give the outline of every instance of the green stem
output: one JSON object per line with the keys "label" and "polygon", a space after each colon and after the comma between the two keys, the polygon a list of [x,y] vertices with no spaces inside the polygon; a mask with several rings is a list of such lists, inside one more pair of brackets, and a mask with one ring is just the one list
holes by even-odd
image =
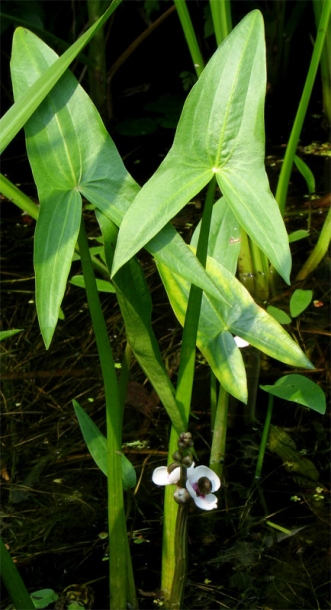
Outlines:
{"label": "green stem", "polygon": [[[196,344],[202,294],[201,288],[191,285],[184,324],[176,393],[176,400],[180,410],[184,415],[186,427],[188,426],[195,367]],[[178,507],[173,498],[173,491],[170,486],[165,489],[163,538],[162,555],[162,570],[161,587],[167,604],[176,574],[175,533]],[[207,256],[209,231],[217,179],[213,178],[209,185],[206,197],[196,255],[201,264],[205,267]],[[178,435],[172,426],[170,437],[168,464],[172,461],[171,455],[177,450]]]}
{"label": "green stem", "polygon": [[260,479],[261,475],[266,447],[269,434],[271,420],[272,416],[274,400],[274,395],[269,394],[268,404],[266,417],[263,430],[259,451],[256,468],[255,475],[255,481],[258,481]]}
{"label": "green stem", "polygon": [[223,462],[225,454],[227,427],[229,393],[220,385],[215,421],[212,433],[212,442],[210,458],[210,467],[222,480],[223,470]]}
{"label": "green stem", "polygon": [[231,8],[230,0],[210,0],[210,5],[215,34],[217,45],[220,45],[223,41],[230,33],[232,29]]}
{"label": "green stem", "polygon": [[182,607],[182,602],[185,586],[187,571],[187,540],[188,518],[188,503],[181,505],[179,505],[178,510],[176,523],[175,540],[176,572],[171,593],[171,596],[169,604],[169,610],[180,610]]}
{"label": "green stem", "polygon": [[173,0],[183,29],[184,34],[191,56],[197,76],[199,77],[204,67],[204,62],[199,46],[196,36],[187,7],[185,0]]}
{"label": "green stem", "polygon": [[39,207],[26,195],[18,188],[7,179],[4,175],[0,174],[0,191],[7,199],[11,201],[19,208],[35,220],[37,220],[39,213]]}
{"label": "green stem", "polygon": [[296,277],[296,281],[302,281],[316,268],[327,252],[330,244],[331,238],[331,208],[330,208],[327,215],[317,242],[313,250],[306,261]]}
{"label": "green stem", "polygon": [[13,561],[11,556],[6,547],[2,537],[0,537],[0,571],[1,577],[16,610],[35,610],[34,604],[28,592],[16,566]]}
{"label": "green stem", "polygon": [[255,295],[255,269],[254,269],[251,251],[251,242],[246,232],[241,227],[241,235],[240,252],[238,260],[238,277],[241,282],[250,293],[251,295]]}
{"label": "green stem", "polygon": [[[331,89],[330,85],[331,81],[331,19],[328,25],[328,31],[325,39],[325,43],[322,51],[320,63],[323,99],[323,111],[330,127],[331,121]],[[320,19],[323,6],[323,2],[320,0],[313,0],[313,5],[315,16],[316,28],[317,30]],[[328,1],[330,0],[324,0],[324,3]]]}
{"label": "green stem", "polygon": [[126,343],[125,351],[121,366],[119,381],[119,390],[120,404],[122,405],[122,409],[124,409],[124,405],[127,392],[130,370],[130,366],[132,355],[132,349],[129,343]]}
{"label": "green stem", "polygon": [[275,197],[278,203],[282,216],[284,213],[288,188],[292,166],[303,124],[306,114],[315,79],[322,52],[329,23],[331,11],[331,2],[328,0],[324,2],[316,40],[309,69],[304,88],[292,129],[286,151],[278,181],[278,183]]}
{"label": "green stem", "polygon": [[[90,65],[88,71],[90,96],[104,120],[106,117],[107,78],[106,68],[105,43],[104,28],[102,26],[96,33],[92,39],[89,46],[89,53]],[[87,4],[89,19],[89,25],[91,26],[100,18],[104,4],[103,0],[87,0]]]}
{"label": "green stem", "polygon": [[123,410],[121,405],[116,372],[111,348],[108,337],[106,325],[102,311],[93,271],[84,223],[82,218],[78,241],[89,308],[92,320],[101,367],[105,392],[107,432],[108,508],[109,546],[110,547],[109,560],[110,608],[114,610],[126,610],[128,601],[136,608],[135,592],[128,588],[132,585],[133,577],[128,578],[127,571],[133,572],[128,554],[128,544],[126,528],[122,480],[122,460],[121,456],[122,438],[122,422]]}
{"label": "green stem", "polygon": [[215,423],[217,404],[217,392],[218,382],[216,377],[212,370],[210,368],[210,395],[211,417],[211,431],[213,431],[215,427]]}

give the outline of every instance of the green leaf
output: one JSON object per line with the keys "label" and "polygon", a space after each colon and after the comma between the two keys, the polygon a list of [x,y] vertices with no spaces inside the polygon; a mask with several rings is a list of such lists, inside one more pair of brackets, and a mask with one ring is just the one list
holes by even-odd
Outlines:
{"label": "green leaf", "polygon": [[[227,329],[223,319],[218,315],[212,302],[203,294],[201,307],[197,339],[197,346],[205,358],[225,390],[243,402],[247,403],[247,389],[245,368],[240,351],[236,344],[232,335]],[[164,285],[170,302],[176,316],[183,327],[184,324],[190,285],[163,265],[158,262],[157,267]]]}
{"label": "green leaf", "polygon": [[[1,140],[0,152],[1,154],[30,117],[58,81],[65,71],[75,58],[91,39],[97,30],[101,27],[114,11],[121,2],[121,0],[114,0],[110,6],[96,23],[95,23],[58,59],[55,65],[49,67],[31,86],[13,105],[0,120]],[[22,28],[17,28],[14,35],[14,41],[16,34],[20,36],[23,43],[24,36],[32,34]],[[24,80],[26,76],[23,65],[21,75]]]}
{"label": "green leaf", "polygon": [[326,410],[326,399],[323,390],[314,382],[301,375],[292,374],[281,378],[273,385],[261,385],[260,388],[277,397],[303,405],[321,414],[325,414]]}
{"label": "green leaf", "polygon": [[49,347],[59,316],[60,308],[66,287],[67,279],[70,271],[72,259],[79,231],[82,209],[81,195],[76,191],[70,192],[61,192],[40,200],[40,211],[36,227],[34,246],[34,259],[36,290],[36,307],[40,326],[46,347]]}
{"label": "green leaf", "polygon": [[[73,404],[76,416],[78,420],[84,440],[91,455],[97,465],[103,473],[107,476],[107,441],[105,436],[100,431],[89,416],[79,404],[77,401],[73,400]],[[126,490],[135,486],[136,484],[136,474],[133,466],[123,453],[121,454],[122,460],[122,474],[123,488]]]}
{"label": "green leaf", "polygon": [[160,231],[169,220],[216,175],[221,190],[237,219],[252,239],[266,254],[279,273],[289,282],[291,259],[286,230],[277,204],[271,193],[264,167],[264,102],[266,82],[265,67],[265,48],[262,16],[259,11],[251,11],[219,47],[188,96],[183,109],[172,148],[151,179],[144,185],[126,214],[120,229],[113,267],[113,274]]}
{"label": "green leaf", "polygon": [[31,594],[31,598],[35,607],[35,608],[42,609],[53,603],[58,599],[58,595],[51,589],[43,589],[41,590],[35,591]]}
{"label": "green leaf", "polygon": [[309,237],[310,234],[309,231],[305,230],[297,230],[290,234],[289,235],[289,243],[292,243],[308,237]]}
{"label": "green leaf", "polygon": [[23,329],[10,329],[12,330],[0,331],[0,341],[1,341],[10,337],[17,334],[18,333],[23,331]]}
{"label": "green leaf", "polygon": [[[96,278],[96,283],[98,291],[101,292],[111,293],[115,293],[115,289],[112,283],[106,280],[104,280]],[[69,281],[69,283],[78,287],[85,288],[85,284],[84,277],[81,275],[77,275],[72,277]]]}
{"label": "green leaf", "polygon": [[295,154],[294,159],[295,164],[306,182],[309,194],[311,194],[315,193],[315,180],[314,176],[312,172],[308,166],[301,158],[296,155]]}
{"label": "green leaf", "polygon": [[[58,218],[53,213],[54,201],[58,195],[64,199],[73,193],[78,203],[78,192],[100,209],[111,220],[119,226],[132,201],[139,191],[139,186],[128,173],[114,144],[107,132],[93,104],[71,73],[67,72],[27,124],[29,158],[37,185],[41,206],[49,209],[49,221],[56,230],[45,229],[50,241],[50,246],[55,252],[59,230],[64,222],[62,216]],[[148,251],[155,257],[199,287],[218,298],[222,297],[196,258],[172,226],[168,224],[147,246]],[[31,33],[21,41],[19,33],[14,39],[13,78],[19,94],[24,94],[24,87],[28,87],[32,78],[56,60],[56,54]],[[58,310],[66,284],[69,265],[68,260],[57,283],[57,292],[49,293],[49,286],[52,282],[52,272],[41,283],[38,279],[41,315],[45,314],[45,319],[39,320],[45,340],[48,345],[56,323]],[[77,215],[75,229],[71,234],[65,253],[69,258],[78,224]],[[41,247],[43,241],[44,229],[39,232]],[[42,264],[42,246],[39,253]],[[89,124],[88,137],[85,126]],[[27,50],[23,44],[29,43]]]}
{"label": "green leaf", "polygon": [[281,324],[289,324],[291,323],[291,319],[286,312],[285,312],[278,308],[273,306],[269,305],[266,310],[271,316]]}
{"label": "green leaf", "polygon": [[[231,344],[224,334],[227,331],[245,340],[268,355],[290,365],[308,368],[314,368],[297,344],[290,337],[274,318],[256,304],[249,293],[239,281],[224,267],[209,257],[207,261],[207,271],[214,283],[226,298],[224,302],[218,301],[204,294],[202,301],[197,345],[211,366],[215,374],[226,390],[244,402],[246,398],[246,384],[243,366],[239,359],[240,353],[233,339]],[[190,284],[161,264],[157,263],[158,268],[172,306],[179,321],[182,325],[185,317]],[[226,345],[228,353],[224,349],[224,337],[227,341]]]}
{"label": "green leaf", "polygon": [[296,317],[300,315],[309,305],[312,300],[313,296],[313,290],[306,290],[298,289],[293,292],[290,301],[290,312],[292,317]]}

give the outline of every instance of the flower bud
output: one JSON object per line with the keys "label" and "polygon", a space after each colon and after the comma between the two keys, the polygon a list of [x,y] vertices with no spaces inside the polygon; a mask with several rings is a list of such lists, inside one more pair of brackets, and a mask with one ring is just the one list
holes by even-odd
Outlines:
{"label": "flower bud", "polygon": [[187,455],[182,459],[182,463],[186,468],[190,468],[191,467],[193,463],[193,459],[194,459],[192,455],[190,454],[188,455]]}
{"label": "flower bud", "polygon": [[168,475],[169,474],[171,474],[177,467],[178,469],[178,464],[176,463],[171,463],[171,464],[167,466]]}
{"label": "flower bud", "polygon": [[177,462],[182,462],[183,455],[181,451],[177,450],[177,452],[176,450],[172,456],[172,459]]}
{"label": "flower bud", "polygon": [[178,442],[178,446],[181,448],[185,448],[192,447],[193,445],[192,434],[189,432],[185,432],[180,434]]}
{"label": "flower bud", "polygon": [[174,495],[174,500],[179,504],[183,504],[187,502],[192,498],[186,488],[180,488],[178,487],[175,492]]}

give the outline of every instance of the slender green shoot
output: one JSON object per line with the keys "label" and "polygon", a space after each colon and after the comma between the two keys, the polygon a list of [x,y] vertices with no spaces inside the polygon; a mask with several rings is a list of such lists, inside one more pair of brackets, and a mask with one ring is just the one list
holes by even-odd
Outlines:
{"label": "slender green shoot", "polygon": [[[89,53],[90,65],[88,71],[90,96],[97,108],[103,118],[106,117],[107,83],[106,52],[105,36],[103,26],[95,34],[90,43],[89,48]],[[99,19],[103,12],[104,4],[103,0],[88,0],[87,5],[90,27]]]}
{"label": "slender green shoot", "polygon": [[317,242],[314,248],[306,261],[299,272],[296,277],[296,281],[301,281],[305,280],[308,275],[313,271],[314,271],[327,252],[330,244],[331,238],[331,208],[330,208],[327,215]]}
{"label": "slender green shoot", "polygon": [[211,369],[210,372],[210,398],[211,420],[211,431],[213,431],[215,426],[215,422],[217,405],[217,392],[218,384],[217,379],[213,371]]}
{"label": "slender green shoot", "polygon": [[279,178],[275,197],[278,203],[281,213],[284,214],[288,188],[291,173],[295,154],[306,114],[321,56],[326,36],[328,30],[331,12],[331,2],[326,0],[323,4],[323,8],[320,20],[315,44],[304,88],[287,146]]}
{"label": "slender green shoot", "polygon": [[222,480],[223,470],[223,465],[225,453],[227,432],[228,408],[229,394],[220,384],[215,420],[212,432],[212,442],[210,458],[210,467]]}
{"label": "slender green shoot", "polygon": [[197,76],[199,77],[204,67],[204,62],[199,46],[195,32],[189,13],[185,0],[174,0],[177,12],[183,29],[184,35],[188,45],[194,66]]}
{"label": "slender green shoot", "polygon": [[13,184],[2,174],[0,174],[0,192],[11,201],[19,208],[35,220],[37,220],[39,213],[39,209],[37,205],[26,195],[18,188]]}
{"label": "slender green shoot", "polygon": [[273,395],[269,394],[268,404],[266,417],[263,430],[259,451],[256,467],[255,474],[255,481],[258,482],[261,477],[261,473],[263,465],[264,457],[267,443],[269,434],[270,426],[273,410],[274,399]]}
{"label": "slender green shoot", "polygon": [[114,610],[125,610],[129,602],[134,609],[136,605],[135,591],[132,587],[133,579],[128,550],[128,543],[125,518],[122,478],[122,462],[121,458],[122,436],[122,422],[123,412],[112,352],[108,337],[107,329],[100,303],[93,270],[83,218],[82,221],[78,241],[89,308],[91,315],[102,372],[105,391],[107,430],[108,511],[109,543],[110,547],[109,560],[110,608]]}
{"label": "slender green shoot", "polygon": [[[325,44],[322,51],[320,63],[323,100],[323,110],[329,126],[331,125],[331,20],[329,20],[328,29],[325,40]],[[323,7],[323,2],[320,0],[313,0],[313,6],[315,15],[316,29],[318,28]],[[329,0],[323,0],[325,5]]]}
{"label": "slender green shoot", "polygon": [[210,0],[210,5],[215,34],[217,45],[221,44],[221,43],[229,34],[232,30],[231,5],[230,0]]}

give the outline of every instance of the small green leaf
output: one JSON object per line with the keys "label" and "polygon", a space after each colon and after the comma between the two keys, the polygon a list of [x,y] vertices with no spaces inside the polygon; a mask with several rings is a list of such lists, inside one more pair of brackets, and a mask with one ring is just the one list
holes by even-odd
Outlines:
{"label": "small green leaf", "polygon": [[326,399],[323,390],[314,382],[301,375],[291,374],[280,379],[273,385],[261,385],[260,388],[277,397],[303,405],[321,414],[325,414],[326,408]]}
{"label": "small green leaf", "polygon": [[35,607],[35,608],[42,609],[53,603],[58,599],[58,595],[51,589],[42,589],[31,593],[31,598]]}
{"label": "small green leaf", "polygon": [[310,234],[309,231],[305,230],[297,230],[290,234],[289,235],[289,243],[293,243],[302,239],[309,237]]}
{"label": "small green leaf", "polygon": [[16,334],[20,332],[22,332],[23,329],[12,329],[10,330],[4,331],[0,331],[0,341],[1,341]]}
{"label": "small green leaf", "polygon": [[270,305],[266,309],[269,314],[276,320],[281,324],[289,324],[291,323],[291,319],[286,312],[285,312],[278,308]]}
{"label": "small green leaf", "polygon": [[[100,292],[113,293],[115,293],[115,289],[114,287],[109,281],[100,279],[96,279],[97,290]],[[69,283],[73,285],[81,288],[85,288],[85,284],[84,277],[81,275],[77,275],[72,277],[69,281]]]}
{"label": "small green leaf", "polygon": [[[107,440],[89,416],[79,404],[77,401],[73,400],[73,404],[76,416],[78,420],[84,440],[92,457],[102,472],[107,476]],[[134,468],[131,463],[124,454],[121,454],[122,460],[122,474],[123,488],[126,490],[135,486],[136,484],[136,474]]]}
{"label": "small green leaf", "polygon": [[298,289],[294,291],[290,300],[290,312],[292,317],[296,317],[300,315],[309,305],[312,300],[313,296],[313,290],[306,290]]}
{"label": "small green leaf", "polygon": [[296,155],[295,154],[294,159],[295,164],[306,182],[308,190],[310,195],[314,193],[315,193],[315,178],[313,174],[313,173],[308,166],[301,158]]}

